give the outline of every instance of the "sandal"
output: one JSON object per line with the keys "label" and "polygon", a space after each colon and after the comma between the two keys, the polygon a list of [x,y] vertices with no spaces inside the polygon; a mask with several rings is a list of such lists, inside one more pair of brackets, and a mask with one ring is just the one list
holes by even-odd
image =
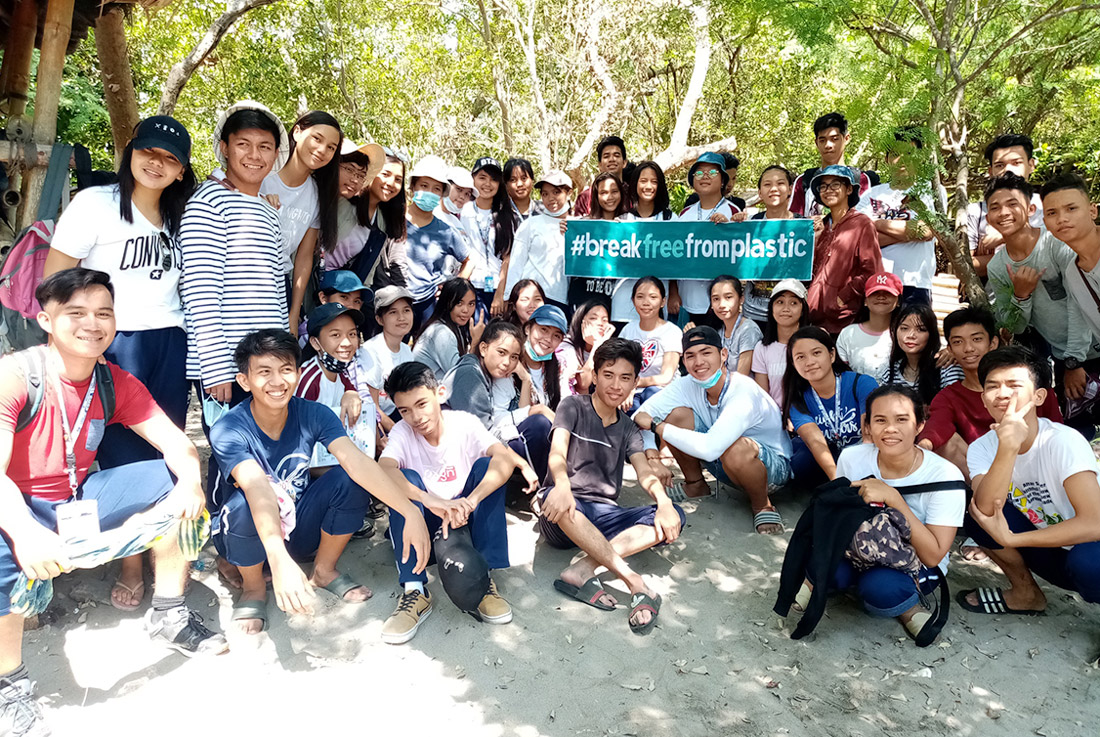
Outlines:
{"label": "sandal", "polygon": [[[347,574],[340,574],[325,586],[323,588],[336,596],[344,602],[358,604],[364,603],[372,597],[373,593],[363,585],[357,582]],[[346,594],[357,588],[362,588],[366,590],[368,595],[365,600],[348,600],[344,598]]]}
{"label": "sandal", "polygon": [[267,601],[250,600],[239,602],[234,606],[232,612],[232,617],[233,621],[238,621],[254,619],[261,621],[262,625],[260,632],[267,630]]}
{"label": "sandal", "polygon": [[[753,521],[754,528],[758,534],[780,534],[783,530],[783,523],[782,518],[778,511],[773,507],[759,510],[754,514]],[[764,525],[778,525],[780,529],[773,533],[762,533],[759,528]]]}
{"label": "sandal", "polygon": [[[113,584],[110,598],[110,602],[113,607],[121,611],[130,612],[137,610],[141,605],[144,598],[145,588],[144,580],[139,581],[132,587],[128,586],[119,579]],[[115,589],[120,589],[128,594],[131,599],[137,598],[139,603],[133,604],[123,604],[118,601],[114,595]]]}
{"label": "sandal", "polygon": [[559,579],[555,580],[553,585],[556,590],[588,605],[603,611],[615,610],[615,606],[599,602],[601,597],[608,595],[597,576],[591,576],[580,588]]}
{"label": "sandal", "polygon": [[695,501],[705,499],[716,495],[716,491],[708,485],[708,493],[697,496],[691,496],[686,493],[685,486],[688,483],[696,483],[705,479],[700,478],[699,480],[690,482],[678,482],[666,493],[670,500],[677,503],[681,503],[687,501]]}
{"label": "sandal", "polygon": [[[964,609],[970,612],[981,614],[1015,614],[1027,616],[1038,616],[1044,614],[1044,610],[1014,609],[1008,606],[1004,598],[1002,589],[984,587],[960,591],[956,597],[957,603]],[[967,596],[974,593],[978,599],[978,603],[974,604],[968,601]]]}
{"label": "sandal", "polygon": [[[643,592],[632,595],[631,602],[631,609],[628,617],[628,621],[631,632],[637,635],[647,635],[656,625],[662,600],[662,596],[651,597]],[[636,624],[630,621],[636,613],[647,610],[652,613],[651,619],[643,624]]]}

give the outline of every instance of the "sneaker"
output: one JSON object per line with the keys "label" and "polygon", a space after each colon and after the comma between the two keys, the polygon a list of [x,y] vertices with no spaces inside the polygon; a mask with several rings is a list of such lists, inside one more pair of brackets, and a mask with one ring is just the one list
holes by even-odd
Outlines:
{"label": "sneaker", "polygon": [[499,594],[495,582],[490,577],[489,590],[478,606],[478,612],[481,617],[482,621],[493,624],[505,624],[511,622],[513,618],[513,612],[507,601]]}
{"label": "sneaker", "polygon": [[367,539],[372,537],[375,533],[375,528],[373,523],[369,518],[365,518],[360,529],[352,534],[352,539]]}
{"label": "sneaker", "polygon": [[403,593],[397,607],[392,615],[385,622],[382,632],[382,640],[389,644],[403,644],[412,639],[419,627],[430,615],[432,608],[430,593],[411,590]]}
{"label": "sneaker", "polygon": [[41,707],[33,698],[34,684],[26,677],[13,682],[6,679],[0,679],[0,736],[9,737],[49,737],[52,733],[45,721]]}
{"label": "sneaker", "polygon": [[161,643],[189,657],[197,655],[219,655],[227,651],[229,647],[228,642],[222,634],[214,632],[202,624],[203,620],[202,616],[182,606],[174,609],[162,612],[150,609],[145,617],[145,630],[153,641]]}
{"label": "sneaker", "polygon": [[388,515],[388,508],[383,502],[375,501],[371,503],[367,513],[367,518],[373,520],[378,520]]}

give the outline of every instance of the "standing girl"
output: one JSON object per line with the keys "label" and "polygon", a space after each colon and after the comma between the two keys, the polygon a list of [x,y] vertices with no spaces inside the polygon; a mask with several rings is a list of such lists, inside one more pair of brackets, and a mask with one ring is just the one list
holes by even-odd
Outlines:
{"label": "standing girl", "polygon": [[[758,179],[758,188],[759,204],[765,208],[751,216],[751,220],[773,220],[790,219],[796,217],[789,209],[789,204],[793,175],[784,166],[772,165],[765,168]],[[742,311],[745,316],[760,324],[767,322],[769,312],[768,305],[773,283],[762,281],[748,281],[745,285],[745,300]],[[743,222],[746,218],[746,212],[735,213],[731,219],[735,222]]]}
{"label": "standing girl", "polygon": [[889,368],[892,343],[890,328],[893,315],[903,288],[900,278],[890,272],[880,272],[871,276],[866,282],[864,306],[855,323],[842,329],[837,339],[836,346],[839,357],[858,373],[872,376],[880,384],[885,382]]}
{"label": "standing girl", "polygon": [[[633,167],[627,189],[633,197],[633,207],[621,216],[622,221],[667,221],[672,219],[673,214],[669,207],[670,199],[665,176],[659,165],[652,161],[643,161]],[[636,279],[619,279],[613,288],[611,318],[614,323],[624,323],[634,316],[632,296]],[[664,280],[665,291],[668,292],[668,281]]]}
{"label": "standing girl", "polygon": [[459,361],[479,339],[484,326],[483,322],[471,323],[476,307],[476,297],[472,284],[464,278],[455,278],[443,283],[434,312],[422,327],[416,337],[412,358],[429,366],[440,381]]}
{"label": "standing girl", "polygon": [[518,218],[516,226],[533,215],[542,213],[542,209],[532,197],[535,181],[532,165],[528,160],[521,158],[510,158],[505,162],[502,173],[508,195],[511,201],[514,211]]}
{"label": "standing girl", "polygon": [[[477,198],[463,208],[462,222],[471,244],[471,280],[477,291],[479,302],[495,316],[503,312],[504,276],[505,263],[510,256],[512,240],[518,218],[515,213],[503,182],[502,170],[498,162],[490,157],[482,157],[475,163],[472,173]],[[501,297],[499,306],[497,302],[498,291]]]}
{"label": "standing girl", "polygon": [[800,328],[808,325],[809,311],[806,301],[807,289],[802,283],[793,279],[785,279],[775,284],[768,306],[768,316],[761,341],[753,351],[752,370],[756,382],[769,393],[780,407],[783,403],[783,378],[787,365],[787,345],[792,335]]}
{"label": "standing girl", "polygon": [[902,384],[914,389],[927,405],[943,387],[963,380],[965,375],[961,367],[954,363],[941,369],[937,365],[937,356],[940,350],[941,342],[936,317],[931,307],[921,302],[903,304],[894,317],[891,326],[892,346],[886,384]]}
{"label": "standing girl", "polygon": [[669,384],[677,375],[682,347],[683,333],[679,327],[663,319],[662,314],[666,296],[664,284],[657,277],[648,276],[637,280],[632,290],[632,298],[637,318],[628,322],[622,330],[620,337],[636,342],[642,347],[643,362],[630,410],[631,414],[647,399]]}
{"label": "standing girl", "polygon": [[609,172],[605,172],[598,175],[593,182],[592,188],[593,194],[592,209],[588,219],[616,220],[625,213],[626,209],[622,184],[616,175]]}
{"label": "standing girl", "polygon": [[709,293],[712,314],[721,324],[720,333],[724,347],[728,352],[727,367],[730,371],[752,377],[753,351],[762,338],[761,330],[754,321],[745,318],[741,313],[743,294],[743,287],[740,280],[730,275],[720,275],[710,282]]}

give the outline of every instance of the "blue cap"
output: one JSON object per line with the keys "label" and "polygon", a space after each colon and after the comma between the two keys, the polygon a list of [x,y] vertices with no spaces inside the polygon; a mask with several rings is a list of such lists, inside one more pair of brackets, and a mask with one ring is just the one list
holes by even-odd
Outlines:
{"label": "blue cap", "polygon": [[334,301],[321,305],[310,312],[307,318],[307,330],[310,337],[316,337],[322,328],[338,317],[345,314],[352,318],[355,323],[359,328],[363,327],[365,319],[363,313],[358,310],[352,309]]}
{"label": "blue cap", "polygon": [[[324,291],[332,291],[342,293],[369,290],[355,273],[349,270],[332,270],[323,273],[319,281],[319,290]],[[372,301],[364,297],[364,302]]]}
{"label": "blue cap", "polygon": [[553,305],[547,304],[543,304],[534,311],[529,318],[529,322],[534,322],[540,325],[557,328],[564,334],[568,331],[567,321],[564,312],[559,308]]}
{"label": "blue cap", "polygon": [[724,188],[729,183],[729,176],[726,172],[726,159],[721,153],[713,152],[706,152],[699,156],[695,162],[690,168],[687,176],[689,186],[692,186],[695,170],[702,165],[709,164],[716,166],[720,174]]}

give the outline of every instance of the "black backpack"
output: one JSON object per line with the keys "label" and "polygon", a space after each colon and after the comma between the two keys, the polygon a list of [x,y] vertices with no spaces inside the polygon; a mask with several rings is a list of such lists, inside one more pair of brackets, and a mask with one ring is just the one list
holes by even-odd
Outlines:
{"label": "black backpack", "polygon": [[[45,394],[44,385],[46,372],[47,346],[35,346],[28,349],[12,354],[23,372],[27,390],[27,400],[18,417],[15,431],[19,432],[29,426],[39,412]],[[105,424],[110,422],[115,409],[116,398],[113,380],[109,365],[97,362],[94,371],[94,377],[96,381],[96,390],[103,408]]]}

